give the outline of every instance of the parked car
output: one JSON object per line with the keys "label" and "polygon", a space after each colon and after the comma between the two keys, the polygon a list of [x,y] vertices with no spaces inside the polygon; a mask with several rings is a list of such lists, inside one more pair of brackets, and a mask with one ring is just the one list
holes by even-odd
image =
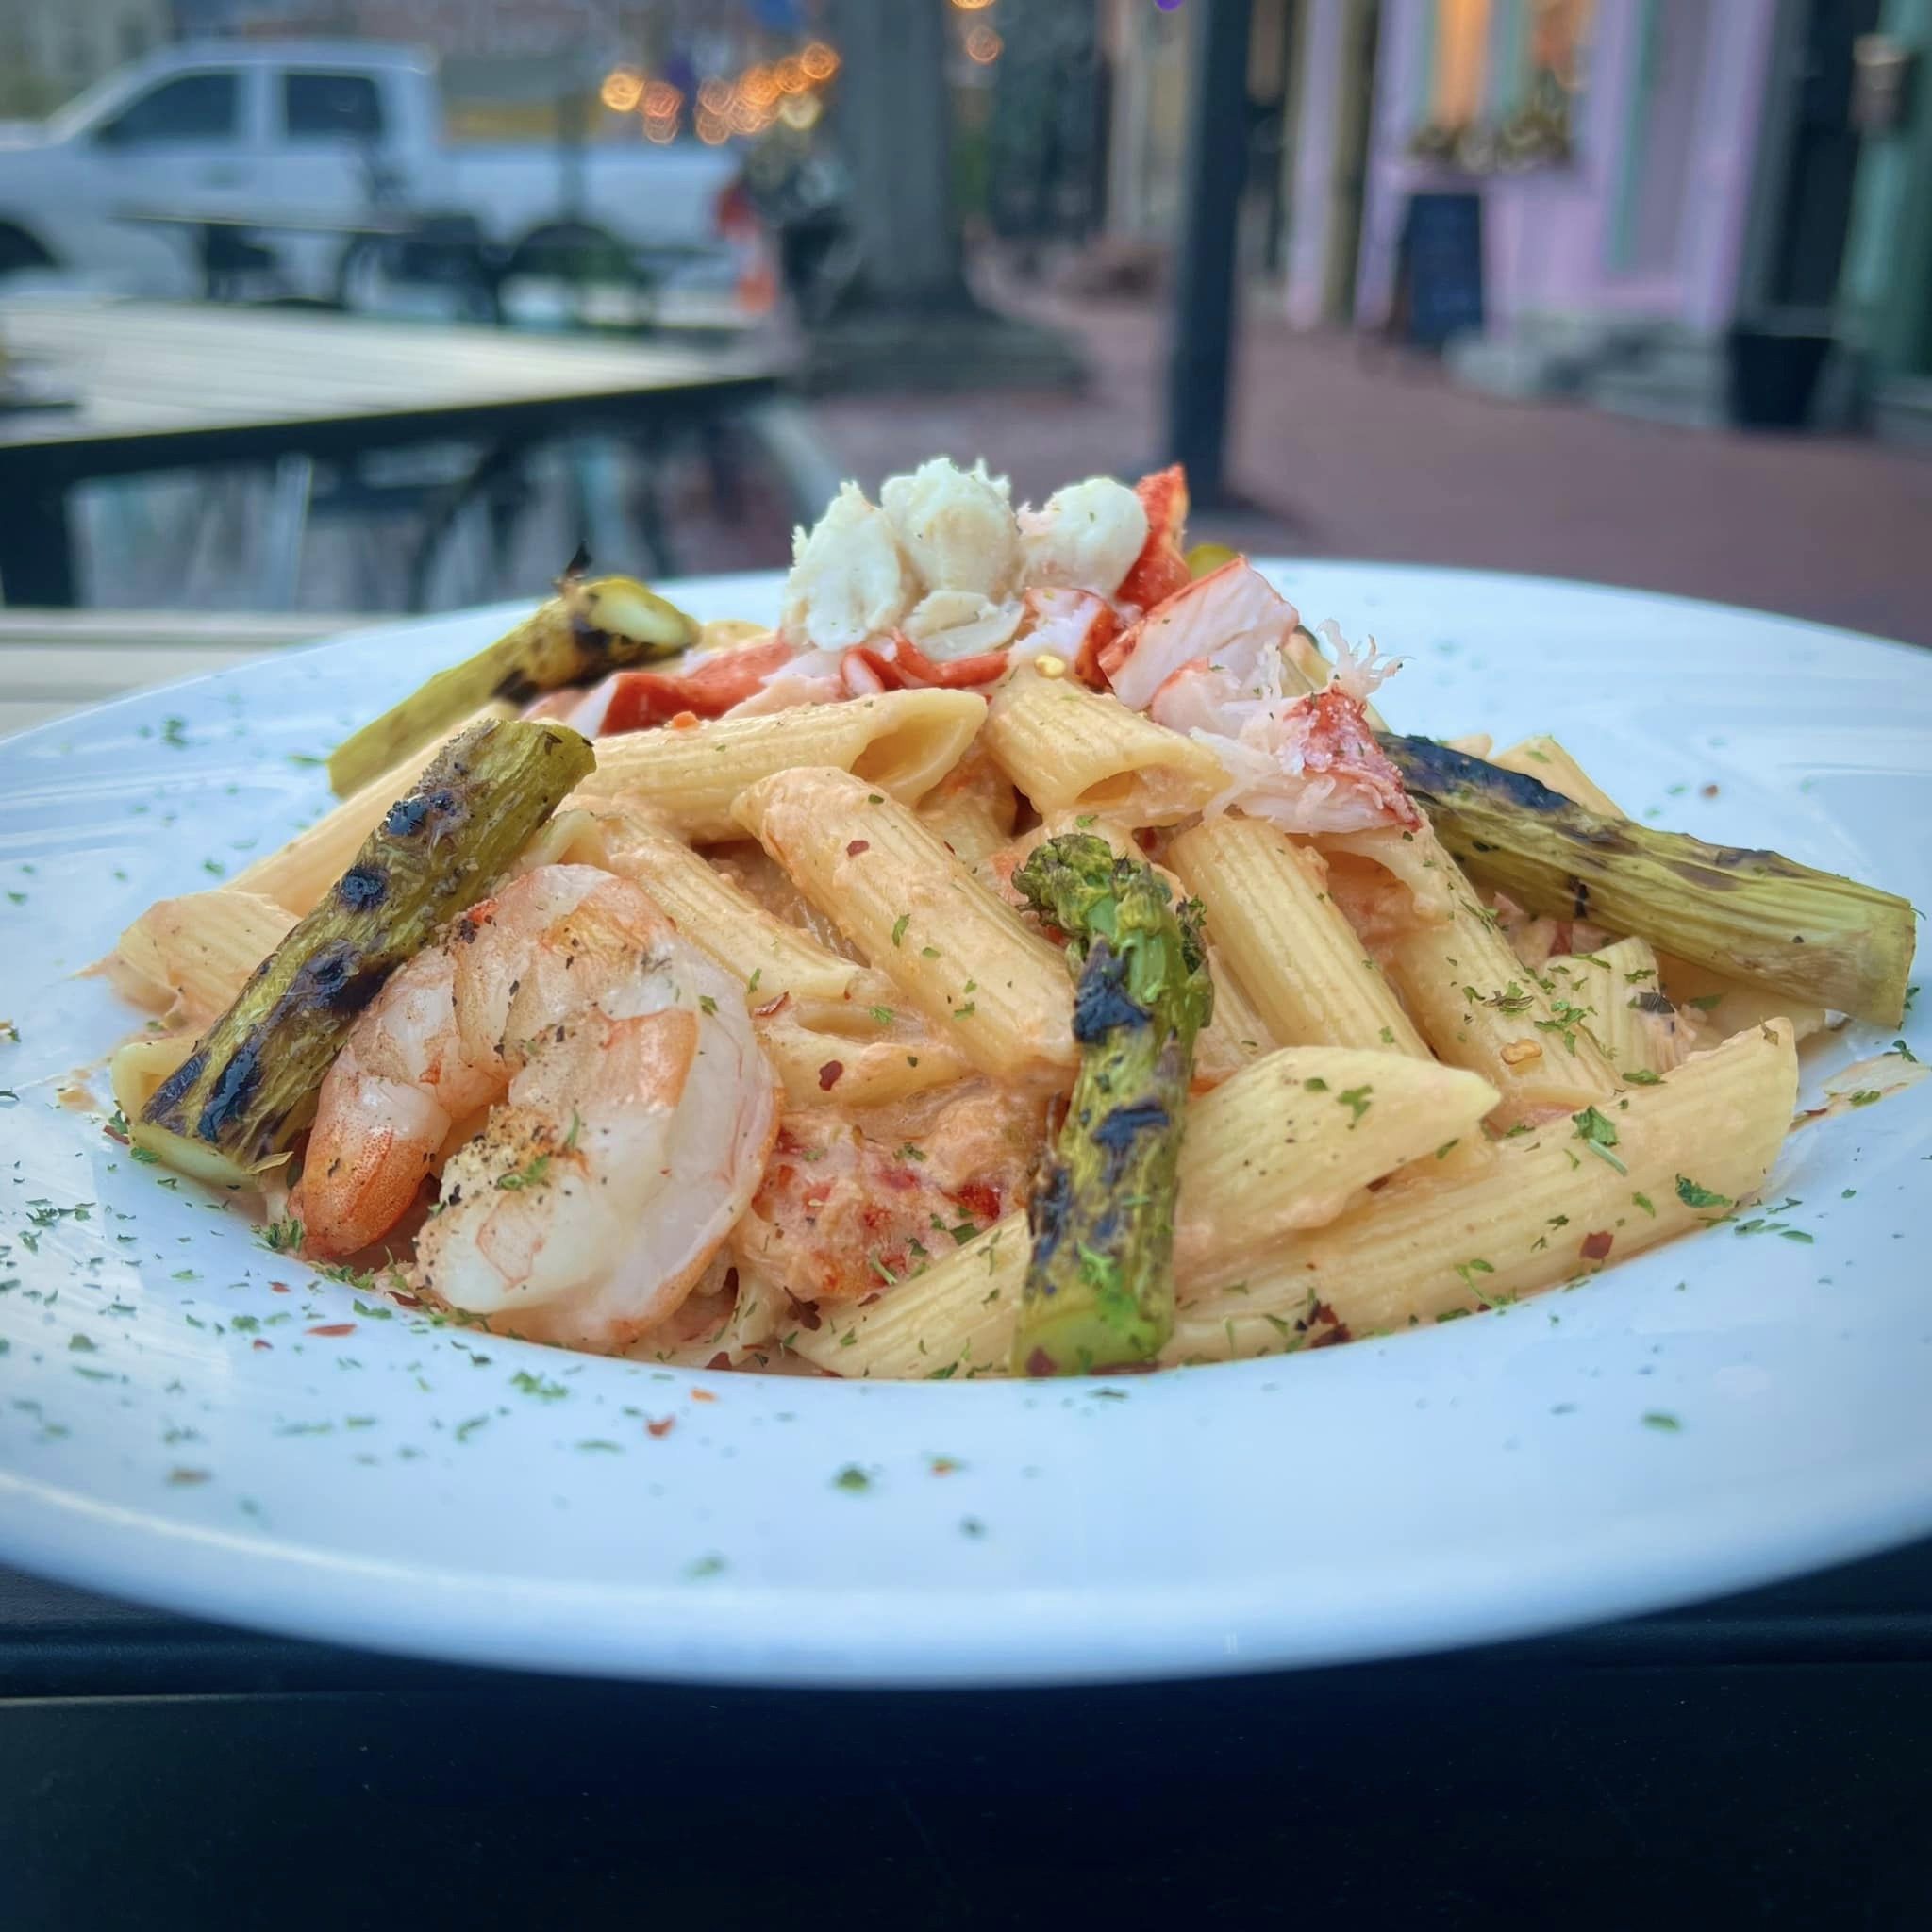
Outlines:
{"label": "parked car", "polygon": [[269,265],[281,294],[355,302],[373,253],[355,224],[407,218],[435,236],[469,238],[504,275],[553,272],[559,262],[712,261],[729,278],[735,239],[727,233],[740,161],[729,149],[683,141],[664,145],[604,142],[475,144],[447,140],[436,63],[412,50],[358,42],[192,42],[164,49],[107,77],[43,125],[0,125],[0,272],[53,267],[127,292],[175,297],[203,292],[210,236],[225,234],[234,261]]}

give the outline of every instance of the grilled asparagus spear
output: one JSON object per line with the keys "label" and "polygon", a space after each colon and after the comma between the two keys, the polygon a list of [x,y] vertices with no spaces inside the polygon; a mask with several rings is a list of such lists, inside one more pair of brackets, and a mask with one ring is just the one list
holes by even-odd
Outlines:
{"label": "grilled asparagus spear", "polygon": [[323,904],[293,927],[182,1063],[158,1089],[129,1130],[135,1142],[195,1177],[243,1185],[284,1154],[310,1116],[321,1081],[350,1026],[396,968],[421,947],[440,924],[484,895],[562,799],[595,765],[583,738],[557,724],[491,720],[454,740],[388,814]]}
{"label": "grilled asparagus spear", "polygon": [[1803,866],[1774,852],[1726,847],[1585,809],[1531,778],[1422,739],[1384,734],[1380,741],[1443,841],[1474,876],[1508,893],[1532,912],[1561,918],[1585,918],[1704,966],[1883,1025],[1899,1024],[1915,941],[1913,909],[1905,898]]}
{"label": "grilled asparagus spear", "polygon": [[1040,915],[1069,935],[1068,959],[1077,977],[1074,1026],[1082,1053],[1069,1111],[1028,1209],[1033,1242],[1014,1347],[1015,1372],[1033,1375],[1087,1373],[1152,1359],[1172,1332],[1174,1305],[1171,1265],[1176,1172],[1196,1035],[1211,1016],[1212,995],[1196,905],[1171,908],[1167,888],[1146,863],[1119,858],[1097,837],[1074,833],[1041,842],[1013,879]]}
{"label": "grilled asparagus spear", "polygon": [[673,656],[696,643],[696,622],[632,578],[590,579],[567,574],[556,595],[514,629],[462,663],[439,672],[388,712],[343,741],[329,759],[330,785],[343,798],[395,765],[495,697],[520,704],[544,691],[593,680],[611,671]]}

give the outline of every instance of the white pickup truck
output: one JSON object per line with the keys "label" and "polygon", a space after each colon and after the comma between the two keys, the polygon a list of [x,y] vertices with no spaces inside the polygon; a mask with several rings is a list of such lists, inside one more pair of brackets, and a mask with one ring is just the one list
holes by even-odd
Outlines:
{"label": "white pickup truck", "polygon": [[0,272],[53,267],[122,292],[177,297],[203,292],[205,223],[242,229],[253,248],[268,252],[281,293],[321,300],[341,299],[358,253],[357,225],[422,219],[471,232],[504,263],[550,259],[558,248],[722,262],[728,281],[727,205],[740,167],[729,148],[592,140],[563,145],[474,144],[445,139],[443,104],[434,61],[411,50],[359,42],[190,42],[158,52],[98,83],[42,125],[0,125]]}

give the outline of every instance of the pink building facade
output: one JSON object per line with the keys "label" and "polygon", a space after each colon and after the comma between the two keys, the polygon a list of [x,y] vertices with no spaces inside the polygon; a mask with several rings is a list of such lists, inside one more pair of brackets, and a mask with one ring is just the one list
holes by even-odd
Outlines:
{"label": "pink building facade", "polygon": [[1504,340],[1544,325],[1649,323],[1698,339],[1720,333],[1740,307],[1767,91],[1777,42],[1778,0],[1390,0],[1374,9],[1372,108],[1351,127],[1347,92],[1369,77],[1346,67],[1361,58],[1360,0],[1306,0],[1286,300],[1297,323],[1381,321],[1396,297],[1404,214],[1414,192],[1462,190],[1481,195],[1486,333]]}

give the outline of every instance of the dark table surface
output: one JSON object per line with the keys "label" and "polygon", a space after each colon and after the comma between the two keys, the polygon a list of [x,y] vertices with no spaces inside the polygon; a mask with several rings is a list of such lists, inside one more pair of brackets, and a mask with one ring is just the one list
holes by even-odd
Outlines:
{"label": "dark table surface", "polygon": [[1414,1661],[1178,1684],[1002,1693],[810,1693],[585,1682],[416,1664],[192,1624],[0,1572],[0,1922],[9,1926],[520,1924],[595,1913],[599,1923],[944,1927],[1348,1924],[1924,1927],[1932,1921],[1926,1806],[1932,1776],[1932,1541],[1718,1604],[1549,1639]]}

